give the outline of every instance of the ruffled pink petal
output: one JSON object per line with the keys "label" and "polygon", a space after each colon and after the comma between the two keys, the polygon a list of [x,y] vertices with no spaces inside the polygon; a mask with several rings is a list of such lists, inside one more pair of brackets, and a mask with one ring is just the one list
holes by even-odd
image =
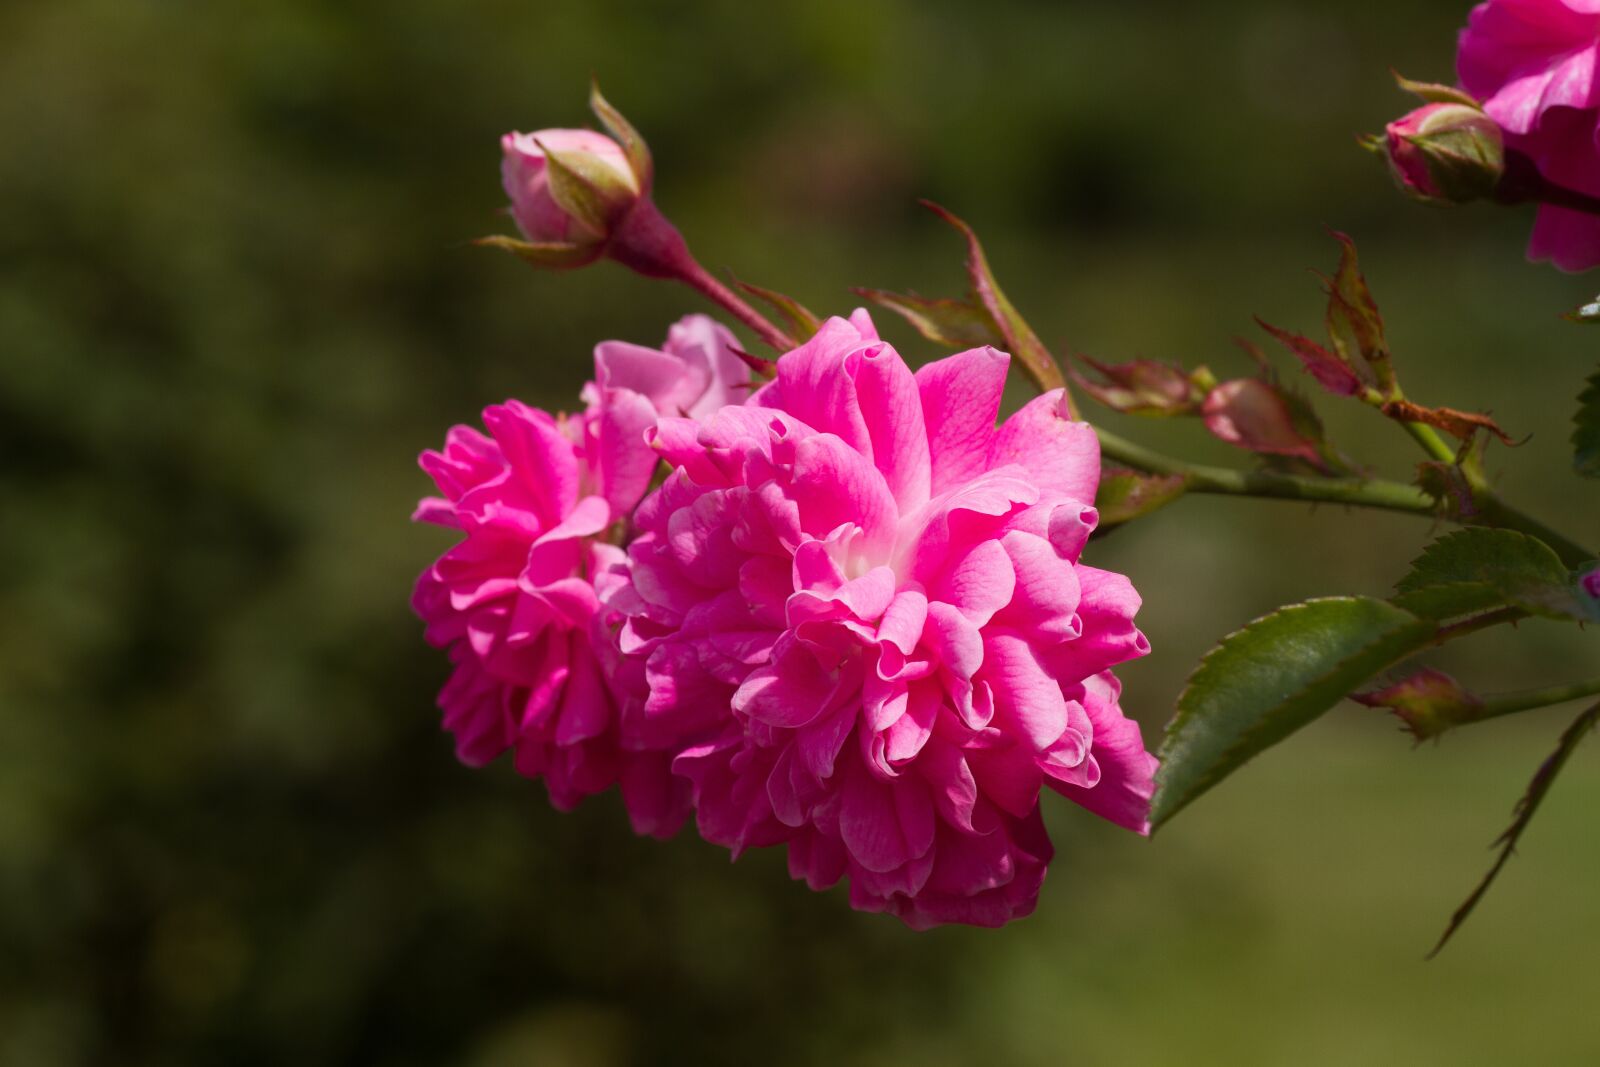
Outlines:
{"label": "ruffled pink petal", "polygon": [[976,477],[987,469],[989,453],[997,430],[997,421],[1010,356],[987,347],[967,351],[928,364],[916,371],[932,464],[931,491],[936,494]]}
{"label": "ruffled pink petal", "polygon": [[1041,488],[1058,491],[1073,500],[1090,502],[1094,500],[1100,478],[1100,455],[1098,439],[1089,424],[1071,419],[1065,407],[1065,392],[1057,389],[1035,398],[1002,424],[990,449],[989,464],[991,468],[1013,463],[1022,466]]}
{"label": "ruffled pink petal", "polygon": [[1083,706],[1093,725],[1092,758],[1098,766],[1099,776],[1092,788],[1083,788],[1057,780],[1050,783],[1061,794],[1107,820],[1141,834],[1149,833],[1149,805],[1155,789],[1154,777],[1160,763],[1145,750],[1139,724],[1123,715],[1119,705],[1120,686],[1110,674],[1102,674],[1085,680]]}

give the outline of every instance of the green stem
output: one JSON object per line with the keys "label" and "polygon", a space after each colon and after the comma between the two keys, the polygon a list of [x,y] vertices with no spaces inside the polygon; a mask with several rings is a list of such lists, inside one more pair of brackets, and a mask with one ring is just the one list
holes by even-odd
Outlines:
{"label": "green stem", "polygon": [[[1430,648],[1437,647],[1457,638],[1503,623],[1515,623],[1528,617],[1528,613],[1516,607],[1503,607],[1440,628],[1422,648]],[[1416,653],[1410,652],[1407,657]]]}
{"label": "green stem", "polygon": [[1188,463],[1151,450],[1097,427],[1103,457],[1146,472],[1180,476],[1186,480],[1188,491],[1192,492],[1337,503],[1433,516],[1437,511],[1434,500],[1419,488],[1390,481],[1315,477],[1267,472],[1251,472]]}
{"label": "green stem", "polygon": [[1481,712],[1473,721],[1478,721],[1568,702],[1600,694],[1600,678],[1580,682],[1511,694],[1484,700],[1481,705]]}
{"label": "green stem", "polygon": [[[1190,492],[1324,502],[1440,517],[1442,512],[1434,498],[1415,486],[1379,479],[1324,478],[1266,472],[1249,472],[1190,463],[1153,451],[1096,426],[1103,457],[1145,472],[1183,477]],[[1475,495],[1476,514],[1455,520],[1464,524],[1510,529],[1532,536],[1548,544],[1570,568],[1595,559],[1597,554],[1504,502],[1486,488]],[[1448,448],[1428,426],[1420,427],[1448,452]]]}
{"label": "green stem", "polygon": [[1402,422],[1403,427],[1422,447],[1429,456],[1436,461],[1453,465],[1456,461],[1456,451],[1430,426],[1423,422]]}
{"label": "green stem", "polygon": [[743,323],[754,331],[763,342],[781,354],[793,349],[797,343],[724,285],[695,261],[675,277],[722,306]]}

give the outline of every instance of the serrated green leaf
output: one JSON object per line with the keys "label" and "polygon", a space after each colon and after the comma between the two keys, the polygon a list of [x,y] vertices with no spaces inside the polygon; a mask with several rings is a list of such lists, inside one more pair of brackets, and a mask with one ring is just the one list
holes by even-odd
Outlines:
{"label": "serrated green leaf", "polygon": [[854,293],[876,305],[892,310],[902,317],[925,338],[936,343],[956,348],[966,348],[982,345],[1005,347],[1006,341],[993,318],[986,309],[976,303],[945,298],[932,298],[867,288],[853,288]]}
{"label": "serrated green leaf", "polygon": [[1178,701],[1177,712],[1166,730],[1151,817],[1153,826],[1160,826],[1255,755],[1309,724],[1368,679],[1426,645],[1437,631],[1436,624],[1386,602],[1369,597],[1339,597],[1314,600],[1282,608],[1229,635],[1203,658]]}
{"label": "serrated green leaf", "polygon": [[1438,620],[1509,605],[1547,617],[1588,620],[1595,616],[1589,598],[1580,596],[1571,574],[1552,549],[1533,537],[1511,530],[1473,527],[1452,532],[1431,543],[1412,565],[1411,571],[1397,583],[1394,603],[1410,612]]}
{"label": "serrated green leaf", "polygon": [[1586,387],[1579,397],[1579,408],[1574,418],[1575,427],[1570,439],[1574,449],[1574,469],[1581,475],[1591,478],[1600,478],[1600,369],[1587,379]]}
{"label": "serrated green leaf", "polygon": [[1095,504],[1099,517],[1099,529],[1107,529],[1146,515],[1174,501],[1186,491],[1189,479],[1181,475],[1153,475],[1121,471],[1104,473],[1099,484]]}

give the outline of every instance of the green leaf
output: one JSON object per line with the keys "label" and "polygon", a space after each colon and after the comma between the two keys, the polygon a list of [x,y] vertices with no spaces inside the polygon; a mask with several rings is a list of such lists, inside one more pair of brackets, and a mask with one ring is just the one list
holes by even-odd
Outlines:
{"label": "green leaf", "polygon": [[1581,475],[1591,478],[1600,478],[1600,369],[1587,379],[1586,387],[1579,397],[1579,408],[1574,419],[1575,427],[1570,439],[1574,449],[1574,469]]}
{"label": "green leaf", "polygon": [[1160,825],[1257,754],[1313,721],[1368,679],[1426,645],[1437,629],[1436,624],[1384,601],[1366,597],[1334,597],[1284,607],[1227,636],[1203,658],[1178,701],[1176,714],[1166,729],[1151,816],[1153,826]]}
{"label": "green leaf", "polygon": [[796,341],[803,342],[815,335],[821,326],[821,319],[798,301],[782,293],[744,282],[735,280],[735,284],[743,291],[765,302],[780,314],[790,328],[788,332]]}
{"label": "green leaf", "polygon": [[1471,894],[1453,914],[1442,936],[1429,954],[1429,959],[1438,954],[1479,903],[1513,853],[1520,838],[1530,823],[1557,776],[1579,743],[1600,721],[1600,703],[1580,714],[1563,733],[1555,750],[1538,768],[1523,796],[1513,808],[1513,823],[1495,842],[1500,850],[1493,864]]}
{"label": "green leaf", "polygon": [[1005,347],[1006,340],[988,311],[976,303],[945,298],[932,298],[867,288],[853,288],[854,293],[876,305],[892,310],[901,316],[925,338],[936,343],[957,348],[967,348],[983,345]]}
{"label": "green leaf", "polygon": [[1099,515],[1099,529],[1104,530],[1146,515],[1174,501],[1187,490],[1188,478],[1181,475],[1154,475],[1121,471],[1103,473],[1097,492],[1095,505]]}
{"label": "green leaf", "polygon": [[1430,544],[1397,585],[1393,603],[1420,616],[1440,620],[1506,606],[1553,618],[1589,620],[1597,616],[1591,598],[1582,595],[1565,565],[1550,547],[1533,537],[1511,530],[1473,527],[1449,533]]}

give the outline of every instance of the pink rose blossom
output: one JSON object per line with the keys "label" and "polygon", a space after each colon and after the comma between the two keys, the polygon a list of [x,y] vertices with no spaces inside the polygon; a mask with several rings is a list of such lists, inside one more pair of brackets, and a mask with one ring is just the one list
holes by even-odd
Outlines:
{"label": "pink rose blossom", "polygon": [[643,497],[660,457],[644,443],[644,431],[653,426],[658,415],[701,417],[726,405],[743,403],[749,396],[750,368],[737,354],[737,341],[729,330],[704,314],[693,314],[672,325],[662,349],[652,349],[622,341],[604,341],[595,348],[595,379],[585,386],[581,396],[595,416],[592,423],[593,451],[603,469],[615,515],[625,515]]}
{"label": "pink rose blossom", "polygon": [[461,530],[465,537],[419,577],[413,602],[431,644],[448,649],[456,670],[438,698],[462,761],[480,767],[513,748],[519,772],[545,780],[554,804],[565,809],[619,781],[636,829],[663,836],[674,832],[687,813],[687,787],[668,772],[672,753],[640,744],[623,725],[633,717],[627,698],[613,691],[616,653],[610,640],[595,641],[598,599],[610,584],[626,581],[626,555],[603,537],[643,497],[659,458],[644,442],[659,413],[700,411],[729,402],[748,381],[748,369],[730,350],[733,335],[705,315],[693,315],[673,326],[662,351],[612,341],[596,347],[596,379],[584,390],[589,409],[581,416],[562,418],[513,401],[484,410],[488,436],[466,426],[452,429],[442,452],[425,451],[420,462],[444,496],[424,499],[414,518]]}
{"label": "pink rose blossom", "polygon": [[673,471],[636,512],[630,580],[609,587],[602,612],[616,630],[627,682],[643,695],[637,731],[650,742],[688,744],[673,765],[693,782],[702,836],[735,850],[786,843],[791,873],[819,889],[848,876],[854,907],[894,913],[915,928],[953,921],[994,926],[1032,911],[1052,850],[1040,816],[1040,787],[1050,787],[1112,821],[1144,833],[1156,764],[1118,704],[1120,687],[1108,668],[1149,650],[1132,619],[1140,600],[1126,578],[1078,562],[1093,525],[1100,456],[1093,429],[1066,416],[1060,389],[1037,398],[996,428],[1008,357],[983,347],[911,371],[860,311],[849,322],[833,318],[812,340],[778,360],[776,377],[746,405],[725,407],[701,419],[661,418],[652,440]]}
{"label": "pink rose blossom", "polygon": [[[1490,0],[1475,7],[1460,38],[1456,69],[1465,90],[1484,101],[1484,110],[1503,128],[1506,148],[1529,157],[1546,180],[1587,195],[1600,196],[1600,81],[1596,76],[1597,53],[1600,49],[1600,0]],[[1600,265],[1600,217],[1571,209],[1541,204],[1528,251],[1530,259],[1549,259],[1563,270],[1578,271]]]}

